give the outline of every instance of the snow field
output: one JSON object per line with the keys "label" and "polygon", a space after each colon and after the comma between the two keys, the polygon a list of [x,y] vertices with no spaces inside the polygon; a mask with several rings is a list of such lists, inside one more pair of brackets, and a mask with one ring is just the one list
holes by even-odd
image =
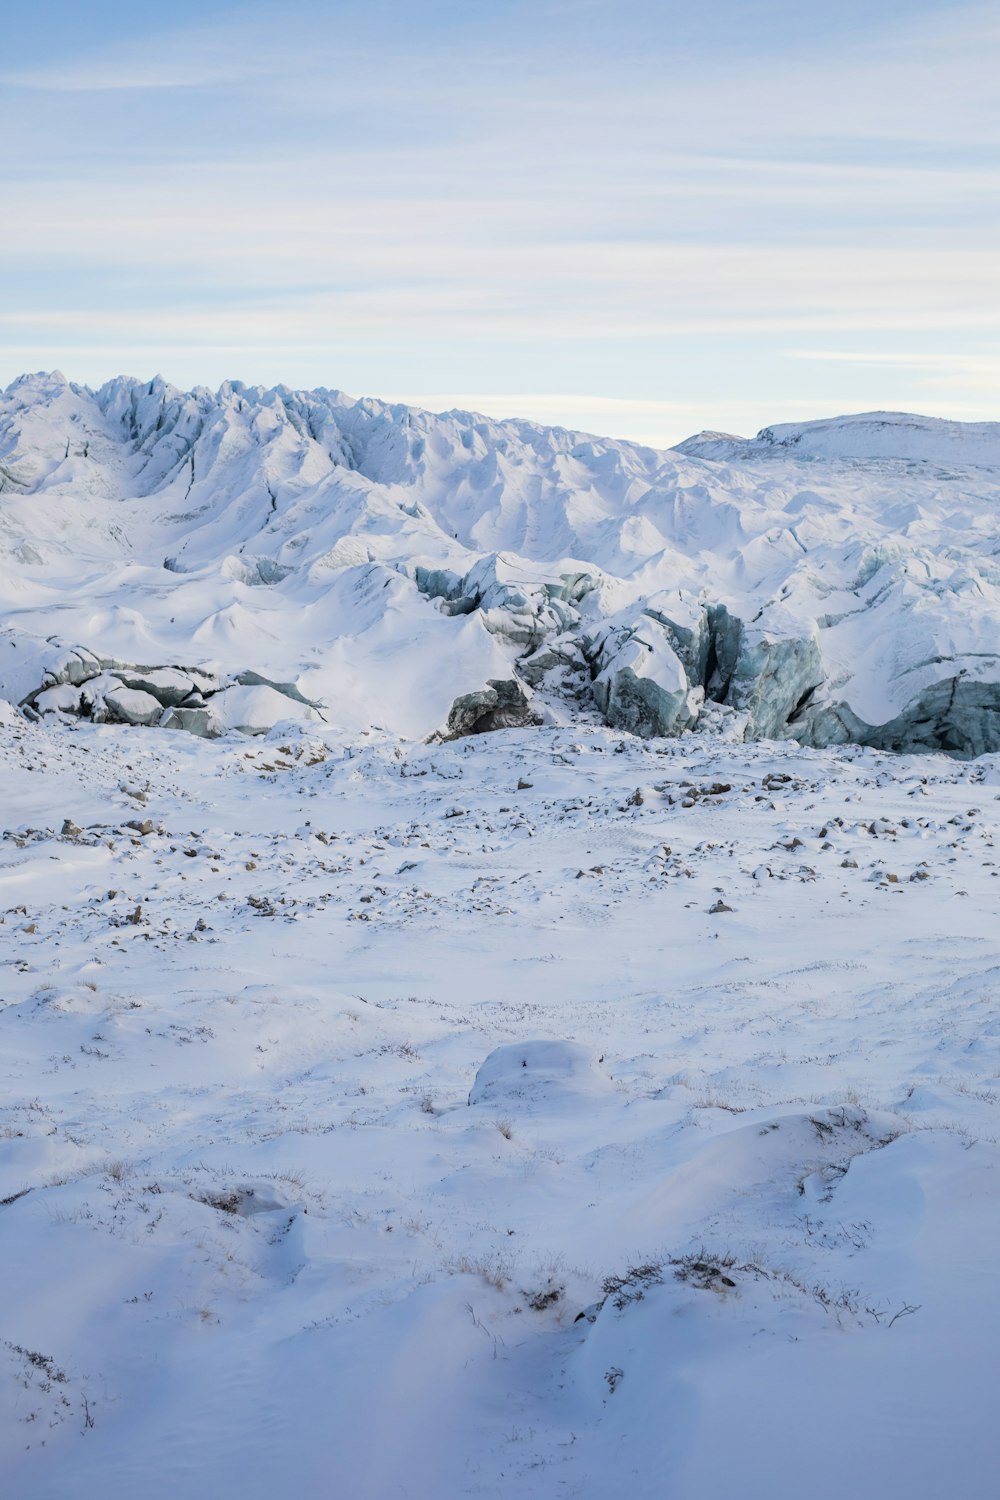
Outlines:
{"label": "snow field", "polygon": [[1000,938],[997,926],[999,763],[730,742],[710,733],[644,743],[589,724],[497,733],[434,747],[292,723],[262,739],[211,742],[112,725],[26,726],[12,716],[0,722],[0,1067],[0,1437],[9,1492],[27,1500],[193,1496],[494,1496],[771,1497],[984,1492],[992,1467]]}

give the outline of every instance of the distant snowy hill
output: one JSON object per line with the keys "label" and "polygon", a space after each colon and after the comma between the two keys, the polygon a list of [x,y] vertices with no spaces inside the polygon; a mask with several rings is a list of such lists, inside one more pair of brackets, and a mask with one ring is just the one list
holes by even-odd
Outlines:
{"label": "distant snowy hill", "polygon": [[780,424],[763,429],[753,441],[714,432],[704,432],[678,445],[675,451],[702,457],[748,457],[770,448],[788,449],[799,457],[845,459],[885,459],[946,464],[1000,466],[1000,423],[966,423],[891,412],[873,412],[797,424]]}
{"label": "distant snowy hill", "polygon": [[19,378],[0,399],[0,694],[33,714],[73,714],[215,734],[266,729],[284,718],[322,718],[353,731],[375,724],[412,739],[584,714],[648,737],[694,726],[712,699],[739,715],[746,736],[976,753],[1000,747],[1000,424],[964,424],[887,412],[767,428],[752,440],[706,432],[667,453],[583,434],[452,411],[439,416],[334,392],[224,386],[216,393],[120,377],[94,392],[50,373]]}

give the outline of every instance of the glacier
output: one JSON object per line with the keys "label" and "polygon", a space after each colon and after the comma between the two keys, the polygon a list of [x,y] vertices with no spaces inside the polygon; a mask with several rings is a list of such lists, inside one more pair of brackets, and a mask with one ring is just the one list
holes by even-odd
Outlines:
{"label": "glacier", "polygon": [[263,733],[285,719],[357,731],[372,726],[415,740],[583,718],[652,738],[695,729],[714,703],[736,716],[745,739],[790,739],[815,748],[851,742],[891,751],[940,750],[969,758],[1000,747],[1000,574],[994,514],[1000,497],[1000,423],[962,423],[888,412],[765,428],[754,440],[704,432],[668,451],[456,410],[439,415],[323,389],[310,392],[227,383],[217,392],[120,377],[93,391],[54,373],[21,376],[0,397],[0,694],[33,719],[52,715],[189,730],[201,736]]}

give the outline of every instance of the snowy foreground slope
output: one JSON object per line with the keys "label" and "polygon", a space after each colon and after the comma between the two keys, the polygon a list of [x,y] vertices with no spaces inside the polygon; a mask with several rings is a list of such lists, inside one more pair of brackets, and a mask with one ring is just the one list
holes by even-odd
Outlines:
{"label": "snowy foreground slope", "polygon": [[995,1470],[998,1185],[999,763],[691,736],[647,741],[597,725],[515,729],[433,745],[292,726],[262,739],[205,739],[109,724],[27,723],[0,718],[0,1070],[0,1447],[5,1493],[26,1500],[514,1497],[782,1500],[990,1494]]}
{"label": "snowy foreground slope", "polygon": [[608,724],[652,737],[690,729],[713,698],[741,714],[745,738],[791,738],[816,746],[852,741],[888,749],[942,749],[969,755],[1000,748],[1000,590],[996,514],[1000,493],[1000,427],[881,413],[765,430],[752,442],[706,433],[667,453],[576,433],[455,412],[439,416],[332,393],[226,387],[183,393],[163,383],[116,379],[95,393],[52,375],[22,377],[0,399],[0,694],[35,715],[68,714],[217,735],[234,728],[256,733],[290,717],[356,731],[374,723],[409,738],[444,737],[551,717],[553,693],[569,713],[598,709]]}

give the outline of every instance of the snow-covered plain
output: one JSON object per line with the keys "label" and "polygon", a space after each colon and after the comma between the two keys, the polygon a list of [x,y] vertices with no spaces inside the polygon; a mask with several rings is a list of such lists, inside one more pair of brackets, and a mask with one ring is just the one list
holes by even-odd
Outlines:
{"label": "snow-covered plain", "polygon": [[4,1485],[17,1497],[317,1496],[815,1496],[984,1492],[994,1462],[997,1196],[1000,767],[995,763],[734,743],[707,734],[651,743],[593,728],[509,730],[428,748],[376,733],[345,744],[299,731],[248,743],[109,726],[10,726],[3,731],[3,1056],[0,1235]]}
{"label": "snow-covered plain", "polygon": [[[47,376],[8,391],[0,519],[4,555],[0,785],[0,1444],[4,1492],[23,1500],[521,1497],[783,1500],[990,1494],[995,1466],[998,1208],[1000,756],[969,758],[993,733],[989,693],[961,701],[959,672],[992,688],[995,431],[882,416],[768,431],[753,442],[705,434],[672,456],[529,426],[230,388],[221,398],[119,382],[99,399]],[[776,722],[786,678],[820,661],[819,713],[850,699],[859,724],[904,723],[936,744],[955,734],[962,756],[795,743],[804,718]],[[856,632],[838,670],[813,605],[849,565],[878,584],[855,583]],[[742,621],[722,705],[700,698],[693,667],[735,640],[716,605]],[[167,439],[184,427],[203,423],[171,479]],[[690,733],[652,733],[670,695]],[[903,681],[931,641],[938,653],[915,695]],[[787,632],[753,635],[752,600]],[[198,733],[158,727],[185,706]]]}

